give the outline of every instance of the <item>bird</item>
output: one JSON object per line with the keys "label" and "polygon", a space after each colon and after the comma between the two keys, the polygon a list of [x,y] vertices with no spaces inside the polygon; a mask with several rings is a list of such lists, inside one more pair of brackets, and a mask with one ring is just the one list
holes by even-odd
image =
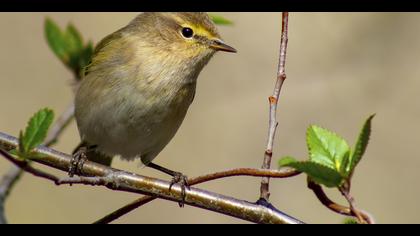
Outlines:
{"label": "bird", "polygon": [[195,96],[198,76],[217,51],[236,53],[235,49],[224,42],[210,16],[203,12],[142,12],[124,27],[109,35],[99,42],[95,49],[90,63],[86,67],[75,97],[75,118],[82,143],[75,150],[68,175],[80,174],[85,159],[110,165],[113,157],[118,156],[124,160],[140,159],[144,165],[172,176],[170,188],[175,184],[180,184],[185,198],[185,187],[189,188],[187,177],[182,173],[163,167],[152,162],[156,157],[172,139],[182,123]]}

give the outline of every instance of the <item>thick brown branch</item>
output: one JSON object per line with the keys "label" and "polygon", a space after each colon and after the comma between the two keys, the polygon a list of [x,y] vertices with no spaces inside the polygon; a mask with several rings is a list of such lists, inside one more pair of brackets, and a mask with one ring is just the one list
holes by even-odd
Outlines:
{"label": "thick brown branch", "polygon": [[[254,203],[191,187],[192,188],[186,191],[185,204],[196,207],[202,208],[248,221],[258,223],[289,223],[294,224],[302,222],[287,215],[271,207]],[[171,191],[169,190],[170,182],[143,176],[115,169],[88,161],[84,165],[82,170],[85,176],[96,177],[97,182],[83,182],[83,178],[79,182],[83,184],[91,184],[105,186],[110,189],[148,195],[151,196],[176,202],[179,202],[182,198],[181,188],[178,186],[173,186]],[[43,158],[34,159],[36,162],[67,172],[71,160],[71,156],[46,147],[41,146],[33,150],[36,154],[41,154]],[[0,148],[4,149],[8,151],[16,147],[19,141],[16,138],[0,132]],[[73,183],[78,180],[74,179],[68,183]],[[92,178],[89,180],[96,180]]]}
{"label": "thick brown branch", "polygon": [[[288,12],[282,12],[282,30],[280,48],[280,53],[278,67],[277,77],[273,95],[269,97],[269,104],[270,108],[269,113],[269,127],[267,143],[262,169],[270,169],[275,135],[278,124],[276,116],[278,102],[282,85],[286,78],[285,70],[288,35]],[[270,194],[269,191],[269,177],[263,177],[261,182],[260,193],[260,199],[263,199],[268,202]]]}
{"label": "thick brown branch", "polygon": [[[248,176],[261,177],[282,178],[286,178],[298,175],[301,173],[293,169],[286,168],[279,170],[251,169],[253,168],[237,168],[239,169],[234,169],[205,175],[191,179],[189,179],[188,184],[191,186],[210,181],[222,178],[230,177],[235,176]],[[156,199],[155,197],[148,196],[144,196],[109,214],[95,222],[95,224],[107,224],[132,211]]]}

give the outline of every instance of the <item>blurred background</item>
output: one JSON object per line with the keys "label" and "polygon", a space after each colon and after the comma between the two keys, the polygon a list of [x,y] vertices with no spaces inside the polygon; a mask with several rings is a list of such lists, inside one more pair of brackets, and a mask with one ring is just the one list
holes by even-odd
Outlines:
{"label": "blurred background", "polygon": [[[289,42],[286,68],[287,79],[283,87],[278,112],[279,125],[275,142],[273,168],[281,156],[290,155],[303,159],[307,158],[305,131],[309,124],[317,124],[337,132],[353,145],[363,121],[372,113],[376,113],[370,145],[353,178],[352,192],[358,207],[371,212],[379,223],[420,223],[419,213],[420,207],[419,171],[420,163],[418,136],[420,132],[419,117],[420,68],[419,64],[420,44],[419,13],[290,13]],[[268,97],[272,92],[276,75],[281,24],[281,13],[217,13],[234,21],[234,26],[219,26],[223,39],[239,50],[237,54],[217,54],[204,70],[199,78],[197,94],[184,122],[174,139],[157,158],[156,163],[184,173],[191,177],[237,167],[261,167],[268,127]],[[70,87],[72,75],[48,48],[43,32],[44,18],[49,16],[63,27],[69,22],[74,23],[86,39],[96,42],[128,23],[137,13],[0,13],[0,26],[2,33],[0,48],[0,131],[16,136],[32,114],[42,107],[50,107],[59,115],[68,106],[73,96]],[[110,191],[102,187],[68,186],[58,187],[45,180],[25,174],[7,201],[6,210],[9,223],[90,223],[135,199],[138,195]],[[305,175],[288,179],[271,181],[271,200],[276,207],[308,223],[340,223],[344,217],[331,212],[320,204],[311,191],[307,189]],[[177,203],[157,200],[121,218],[115,223],[247,223],[230,217],[187,206],[181,209]],[[201,188],[255,202],[259,196],[260,178],[234,177],[202,184]],[[56,148],[69,153],[80,142],[74,121],[65,132]],[[169,179],[153,170],[138,168],[138,162],[118,161],[113,162],[115,167],[145,175]],[[0,157],[0,176],[12,165]],[[343,198],[335,190],[327,193],[336,201],[345,204]],[[57,174],[65,174],[50,170]]]}

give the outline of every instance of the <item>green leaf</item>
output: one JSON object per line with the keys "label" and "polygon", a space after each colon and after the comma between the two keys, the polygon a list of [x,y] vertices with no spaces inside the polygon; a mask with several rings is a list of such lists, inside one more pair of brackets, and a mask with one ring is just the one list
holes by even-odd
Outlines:
{"label": "green leaf", "polygon": [[51,19],[47,18],[45,22],[45,33],[47,40],[50,47],[60,60],[70,69],[71,69],[76,76],[76,78],[80,78],[80,76],[84,67],[87,66],[91,59],[94,50],[92,41],[84,45],[83,39],[80,33],[74,25],[70,24],[66,27],[65,32],[61,31],[57,24],[53,21]]}
{"label": "green leaf", "polygon": [[278,163],[278,164],[280,167],[287,166],[291,163],[297,162],[298,161],[294,158],[289,156],[284,156],[286,157],[281,158]]}
{"label": "green leaf", "polygon": [[357,219],[349,217],[348,217],[343,220],[343,224],[359,224],[359,221],[358,223]]}
{"label": "green leaf", "polygon": [[354,169],[361,159],[366,150],[369,140],[371,132],[371,122],[375,115],[374,113],[373,115],[369,116],[365,122],[360,132],[359,136],[352,154],[350,160],[348,170],[351,174],[354,170]]}
{"label": "green leaf", "polygon": [[326,129],[313,125],[308,128],[307,133],[307,142],[310,158],[311,161],[326,166],[339,172],[343,175],[345,175],[343,164],[348,163],[350,148],[345,140],[334,133]]}
{"label": "green leaf", "polygon": [[210,17],[215,24],[220,25],[233,25],[233,22],[231,20],[227,19],[222,16],[214,14],[209,14]]}
{"label": "green leaf", "polygon": [[52,20],[48,18],[45,21],[44,32],[49,46],[51,49],[59,59],[66,63],[68,62],[69,58],[67,51],[66,43],[64,39],[63,35],[60,29],[56,23]]}
{"label": "green leaf", "polygon": [[18,149],[13,149],[9,151],[9,154],[13,155],[18,156],[19,154],[17,150]]}
{"label": "green leaf", "polygon": [[316,183],[325,185],[327,187],[338,187],[342,184],[344,179],[338,171],[329,167],[315,162],[309,161],[300,162],[291,157],[284,157],[279,162],[280,166],[286,166],[291,167],[297,170],[305,173]]}
{"label": "green leaf", "polygon": [[81,35],[77,29],[71,24],[69,24],[66,29],[64,36],[64,40],[65,38],[67,48],[70,53],[77,53],[83,50],[84,49],[83,42]]}
{"label": "green leaf", "polygon": [[64,36],[64,39],[66,43],[66,46],[67,52],[69,56],[68,66],[73,70],[75,74],[79,75],[81,68],[81,62],[83,55],[85,49],[83,45],[83,41],[81,36],[77,29],[71,24],[69,24],[66,29]]}
{"label": "green leaf", "polygon": [[29,154],[32,150],[43,142],[47,135],[48,130],[54,118],[54,114],[53,111],[47,108],[44,108],[39,111],[30,119],[24,133],[20,132],[19,145],[19,153],[25,156]]}
{"label": "green leaf", "polygon": [[81,72],[84,71],[91,61],[93,55],[94,49],[93,43],[90,40],[87,45],[83,50],[80,55],[79,62],[79,66],[80,70],[78,75],[81,77]]}
{"label": "green leaf", "polygon": [[350,167],[349,169],[350,164],[350,160],[351,150],[350,150],[343,155],[345,155],[342,159],[341,166],[340,164],[340,169],[338,170],[344,177],[348,177],[350,174]]}

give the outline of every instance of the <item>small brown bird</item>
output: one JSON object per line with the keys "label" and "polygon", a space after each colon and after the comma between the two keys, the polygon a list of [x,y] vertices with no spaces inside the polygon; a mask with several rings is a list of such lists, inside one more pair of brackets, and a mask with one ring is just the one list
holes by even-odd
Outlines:
{"label": "small brown bird", "polygon": [[119,156],[123,159],[128,160],[140,158],[144,165],[164,172],[174,177],[172,183],[180,183],[184,192],[187,181],[184,175],[152,163],[155,158],[174,136],[180,126],[195,95],[197,78],[203,68],[217,51],[236,52],[236,50],[223,42],[213,22],[206,13],[189,13],[185,12],[171,13],[148,12],[140,14],[125,27],[106,37],[97,45],[90,65],[86,68],[84,77],[77,92],[75,114],[78,128],[82,142],[74,156],[74,161],[70,170],[70,175],[75,174],[84,156],[91,160],[103,163],[108,162],[115,156]]}

